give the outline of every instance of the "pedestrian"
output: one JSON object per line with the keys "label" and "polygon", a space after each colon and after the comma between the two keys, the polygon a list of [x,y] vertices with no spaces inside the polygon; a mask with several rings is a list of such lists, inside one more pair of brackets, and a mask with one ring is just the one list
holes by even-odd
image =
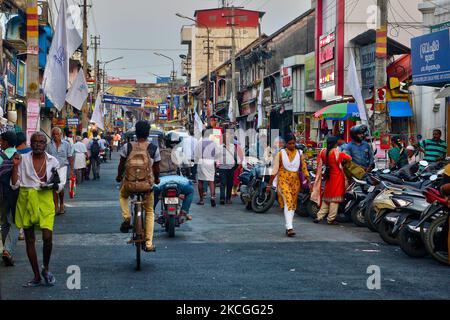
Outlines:
{"label": "pedestrian", "polygon": [[227,130],[224,136],[222,148],[220,148],[218,169],[220,178],[220,204],[223,205],[228,204],[232,204],[231,198],[232,194],[233,182],[234,176],[234,172],[237,167],[238,163],[236,151],[236,147],[233,140],[233,135],[231,130]]}
{"label": "pedestrian", "polygon": [[60,128],[54,127],[51,132],[52,136],[51,142],[47,145],[46,152],[57,159],[60,165],[58,169],[58,174],[61,181],[61,185],[64,186],[58,190],[54,190],[54,198],[56,214],[57,216],[65,214],[65,210],[64,199],[65,194],[64,189],[67,182],[67,179],[71,177],[73,173],[73,154],[72,149],[69,142],[62,140],[62,133]]}
{"label": "pedestrian", "polygon": [[[328,225],[338,225],[337,221],[335,220],[338,214],[339,204],[343,202],[345,193],[346,177],[342,166],[344,162],[352,160],[351,156],[338,150],[338,138],[331,136],[327,138],[327,149],[323,149],[320,153],[317,161],[318,163],[316,178],[311,199],[320,205],[320,209],[314,222],[314,223],[318,223],[328,216]],[[325,183],[325,188],[322,196],[322,177]],[[319,194],[319,199],[315,196]]]}
{"label": "pedestrian", "polygon": [[93,137],[91,141],[89,143],[87,148],[90,153],[90,158],[91,170],[93,174],[93,180],[101,179],[100,178],[100,153],[105,150],[105,146],[101,140],[97,131],[93,131]]}
{"label": "pedestrian", "polygon": [[79,136],[77,136],[76,141],[78,141],[74,144],[73,149],[74,165],[74,169],[76,173],[76,178],[77,184],[81,183],[84,181],[84,177],[86,166],[86,161],[88,158],[88,154],[86,146],[82,143],[82,138]]}
{"label": "pedestrian", "polygon": [[140,157],[139,151],[146,150],[148,155],[148,175],[146,181],[150,186],[144,198],[144,206],[146,219],[145,226],[145,251],[150,252],[156,251],[153,244],[154,224],[154,193],[152,190],[154,184],[159,184],[160,180],[159,175],[160,171],[159,166],[161,160],[159,148],[150,148],[155,145],[149,143],[148,139],[150,131],[150,124],[146,121],[138,121],[135,126],[135,129],[137,141],[128,143],[123,146],[120,152],[120,162],[118,168],[117,182],[121,182],[120,195],[120,204],[123,221],[120,227],[121,233],[128,233],[131,228],[131,215],[129,210],[128,199],[132,193],[127,182],[130,178],[127,174],[127,172],[133,173],[135,170],[131,164],[142,163],[142,157]]}
{"label": "pedestrian", "polygon": [[353,162],[358,165],[364,168],[368,172],[372,171],[375,167],[375,162],[373,148],[365,139],[368,130],[367,126],[363,125],[359,125],[351,128],[350,133],[352,140],[351,142],[347,144],[343,150],[351,157]]}
{"label": "pedestrian", "polygon": [[15,145],[17,144],[16,139],[16,133],[12,131],[8,131],[0,134],[0,145],[1,149],[0,154],[0,205],[1,227],[1,232],[3,247],[2,258],[4,262],[5,266],[14,266],[14,256],[16,245],[19,235],[19,230],[16,226],[15,221],[15,212],[18,195],[18,191],[12,189],[10,185],[11,174],[13,166],[13,158],[16,153]]}
{"label": "pedestrian", "polygon": [[209,186],[211,195],[211,206],[216,207],[215,181],[216,163],[218,152],[218,146],[211,138],[213,128],[209,127],[203,131],[203,137],[200,141],[197,146],[196,153],[196,161],[198,164],[198,183],[199,197],[200,199],[197,205],[204,205],[204,198],[206,194],[204,187],[205,182]]}
{"label": "pedestrian", "polygon": [[195,152],[198,142],[194,135],[194,128],[192,125],[189,129],[189,136],[183,138],[182,143],[182,150],[184,157],[184,164],[188,166],[190,168],[188,176],[193,182],[196,182],[197,170],[197,164],[195,161]]}
{"label": "pedestrian", "polygon": [[17,138],[16,145],[16,149],[19,154],[24,154],[28,153],[32,151],[31,147],[27,146],[27,140],[26,136],[23,132],[19,132],[16,134]]}
{"label": "pedestrian", "polygon": [[[43,278],[47,286],[53,286],[55,283],[55,278],[49,270],[49,266],[52,250],[52,238],[55,214],[55,204],[53,200],[53,190],[60,190],[65,186],[58,183],[56,172],[60,165],[60,160],[45,152],[47,140],[43,133],[37,132],[32,135],[31,140],[32,153],[14,156],[14,166],[12,171],[11,184],[14,190],[20,189],[17,203],[15,220],[17,227],[24,229],[27,255],[35,277],[24,285],[24,287],[33,287],[40,286]],[[36,227],[42,230],[43,250],[43,268],[40,274],[39,267],[35,244],[36,240],[35,235],[35,229]]]}
{"label": "pedestrian", "polygon": [[441,161],[446,159],[447,153],[447,143],[441,139],[442,135],[442,131],[439,129],[433,129],[433,138],[431,139],[421,141],[418,146],[419,150],[424,154],[424,160],[430,163],[437,162]]}
{"label": "pedestrian", "polygon": [[414,164],[419,162],[420,160],[418,155],[417,152],[416,148],[414,146],[410,145],[411,146],[407,146],[406,151],[407,151],[408,159],[408,163],[410,164]]}
{"label": "pedestrian", "polygon": [[69,143],[72,148],[74,144],[75,143],[73,138],[73,134],[72,132],[69,128],[65,128],[64,131],[64,140],[68,142]]}
{"label": "pedestrian", "polygon": [[408,165],[408,155],[406,150],[403,145],[403,143],[400,137],[396,136],[395,135],[392,139],[391,143],[392,147],[388,152],[388,154],[390,162],[390,168],[394,170],[398,170],[402,168],[407,165]]}
{"label": "pedestrian", "polygon": [[120,145],[119,147],[119,145],[121,140],[121,136],[118,131],[117,131],[115,135],[113,137],[113,148],[114,152],[118,152],[119,150]]}
{"label": "pedestrian", "polygon": [[90,152],[88,148],[89,146],[90,141],[88,137],[88,133],[84,131],[83,136],[82,143],[84,144],[87,150],[88,157],[86,163],[86,167],[84,173],[84,181],[85,179],[87,181],[91,179],[89,178],[91,169],[90,156]]}
{"label": "pedestrian", "polygon": [[296,138],[292,133],[288,133],[285,138],[286,148],[280,150],[275,156],[272,174],[266,191],[267,193],[271,192],[272,187],[275,187],[277,191],[280,207],[284,210],[286,233],[287,237],[294,237],[296,233],[293,227],[293,221],[295,212],[297,209],[298,195],[301,190],[301,185],[300,172],[302,172],[309,184],[310,179],[305,158],[301,150],[296,150]]}
{"label": "pedestrian", "polygon": [[[27,144],[27,138],[24,132],[19,132],[15,135],[17,136],[16,147],[17,152],[22,155],[22,154],[26,154],[31,152],[33,150]],[[24,237],[24,233],[23,229],[20,229],[19,231],[19,235],[18,239],[19,241],[23,241],[25,239]]]}

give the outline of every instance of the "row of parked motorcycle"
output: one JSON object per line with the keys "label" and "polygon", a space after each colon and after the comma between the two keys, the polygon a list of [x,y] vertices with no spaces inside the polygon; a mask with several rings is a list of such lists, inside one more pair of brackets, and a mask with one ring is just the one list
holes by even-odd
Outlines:
{"label": "row of parked motorcycle", "polygon": [[[424,160],[419,163],[413,164],[396,171],[375,169],[366,175],[364,181],[353,178],[349,179],[345,200],[340,207],[338,216],[336,220],[340,223],[353,223],[359,227],[366,227],[374,232],[378,232],[383,241],[390,245],[399,245],[405,254],[414,258],[422,258],[429,255],[441,263],[449,265],[448,245],[449,227],[449,208],[446,200],[440,193],[440,187],[444,182],[444,168],[450,161],[446,161],[430,164]],[[241,199],[247,209],[259,213],[268,212],[273,206],[276,200],[276,192],[267,193],[266,188],[268,181],[268,167],[258,161],[249,161],[240,177],[240,187]],[[305,190],[299,194],[297,215],[315,219],[319,210],[319,206],[311,200],[309,190]],[[310,175],[314,181],[315,175],[313,167],[309,165]]]}

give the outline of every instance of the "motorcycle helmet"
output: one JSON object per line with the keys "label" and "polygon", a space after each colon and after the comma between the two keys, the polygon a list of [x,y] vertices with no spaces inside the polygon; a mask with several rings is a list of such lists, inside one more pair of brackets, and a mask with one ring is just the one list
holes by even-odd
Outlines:
{"label": "motorcycle helmet", "polygon": [[171,132],[165,136],[165,143],[166,147],[170,148],[174,148],[173,147],[181,142],[181,139],[179,135],[174,132]]}
{"label": "motorcycle helmet", "polygon": [[362,142],[364,138],[362,139],[358,137],[358,134],[361,134],[366,135],[368,132],[368,127],[365,125],[359,125],[352,127],[350,130],[350,135],[352,139],[353,140],[357,142]]}

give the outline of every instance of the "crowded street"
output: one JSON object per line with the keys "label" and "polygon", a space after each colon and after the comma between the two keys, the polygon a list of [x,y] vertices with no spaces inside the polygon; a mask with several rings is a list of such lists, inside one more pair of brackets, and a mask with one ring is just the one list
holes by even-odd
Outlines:
{"label": "crowded street", "polygon": [[169,1],[121,0],[0,0],[0,301],[146,300],[163,309],[157,301],[166,300],[169,315],[186,316],[263,315],[280,317],[283,303],[300,311],[297,301],[365,300],[450,300],[450,39],[450,0],[385,0],[175,0]]}
{"label": "crowded street", "polygon": [[[246,211],[239,199],[233,199],[233,205],[219,206],[212,210],[210,206],[201,207],[193,204],[191,212],[194,219],[178,229],[175,238],[169,238],[160,226],[155,226],[155,238],[156,252],[145,254],[141,272],[135,271],[135,249],[126,242],[130,237],[119,232],[121,220],[118,199],[118,184],[114,182],[118,158],[117,154],[113,154],[113,161],[101,166],[101,181],[88,181],[79,186],[77,198],[67,201],[66,215],[56,217],[52,264],[57,283],[50,290],[43,287],[30,289],[20,287],[30,273],[24,243],[19,241],[14,269],[1,267],[2,299],[64,300],[93,299],[145,299],[180,300],[229,299],[233,300],[272,299],[288,300],[305,299],[309,300],[336,299],[450,299],[449,284],[449,270],[431,259],[411,260],[399,248],[384,244],[377,234],[350,224],[334,227],[313,224],[311,219],[295,217],[295,222],[298,234],[297,238],[285,238],[282,226],[283,215],[281,209],[273,208],[269,213],[261,215]],[[369,276],[366,269],[372,265],[378,265],[381,270],[381,290],[369,290],[366,283]],[[81,271],[81,290],[69,290],[66,283],[69,276],[67,268],[73,265],[79,266]]]}

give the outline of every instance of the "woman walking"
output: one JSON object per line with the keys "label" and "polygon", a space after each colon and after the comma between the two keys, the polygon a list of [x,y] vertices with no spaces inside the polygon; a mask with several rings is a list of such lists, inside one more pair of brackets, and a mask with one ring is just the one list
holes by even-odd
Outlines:
{"label": "woman walking", "polygon": [[302,153],[302,151],[296,149],[296,140],[294,135],[288,134],[285,140],[286,144],[286,148],[279,151],[275,157],[272,175],[266,191],[270,193],[273,184],[276,187],[280,206],[284,211],[286,226],[286,234],[288,237],[292,237],[296,235],[293,225],[294,214],[297,208],[298,197],[301,187],[300,170],[302,171],[304,176],[309,182],[310,180],[306,162]]}
{"label": "woman walking", "polygon": [[[338,139],[335,137],[328,137],[327,142],[327,149],[322,150],[318,158],[318,164],[316,180],[311,197],[311,199],[321,205],[321,208],[314,223],[318,223],[324,219],[328,214],[328,225],[335,225],[339,224],[335,220],[337,216],[340,203],[344,201],[346,178],[343,170],[342,163],[352,159],[348,154],[338,151]],[[322,179],[323,178],[325,182],[325,189],[322,197],[321,195],[322,185],[321,187]],[[324,174],[321,168],[326,167]]]}

